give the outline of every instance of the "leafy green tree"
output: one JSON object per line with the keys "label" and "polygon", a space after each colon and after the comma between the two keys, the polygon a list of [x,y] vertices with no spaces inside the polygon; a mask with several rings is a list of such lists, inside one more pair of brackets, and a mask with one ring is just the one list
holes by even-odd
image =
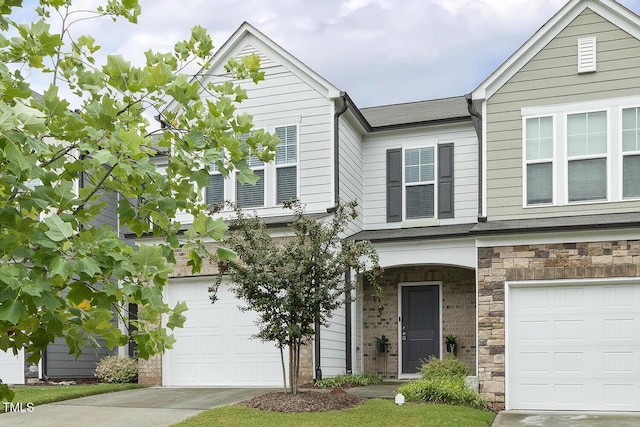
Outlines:
{"label": "leafy green tree", "polygon": [[[186,307],[183,303],[171,308],[162,301],[162,290],[172,272],[175,248],[185,246],[194,273],[215,256],[207,251],[202,239],[220,239],[226,228],[222,220],[213,218],[201,196],[213,164],[225,175],[235,168],[242,182],[256,182],[245,161],[251,154],[269,162],[279,140],[273,135],[258,131],[245,141],[240,138],[252,129],[252,116],[237,113],[236,106],[247,97],[242,87],[231,83],[231,78],[256,82],[264,79],[256,55],[230,61],[225,67],[230,80],[215,84],[186,74],[185,67],[193,63],[206,68],[214,45],[203,27],[194,27],[188,40],[176,43],[172,53],[146,52],[142,66],[134,66],[120,55],[99,56],[99,46],[90,34],[72,38],[70,28],[85,19],[106,17],[135,23],[141,11],[137,0],[110,0],[93,12],[74,9],[71,0],[40,0],[35,23],[17,22],[22,0],[0,1],[0,206],[0,350],[26,349],[30,361],[37,362],[41,353],[56,337],[64,337],[71,353],[78,355],[86,342],[96,345],[99,337],[110,347],[126,344],[128,337],[114,322],[114,316],[126,321],[129,302],[140,306],[134,337],[141,358],[169,349],[175,339],[165,329],[182,326]],[[105,195],[117,195],[120,225],[140,236],[146,233],[156,237],[153,245],[126,245],[115,230],[107,226],[93,226],[105,206]],[[29,77],[39,73],[49,78],[51,83],[41,96],[33,94]],[[177,213],[192,214],[193,222],[178,240],[183,225],[175,220]],[[148,119],[150,114],[161,116],[163,127]],[[6,386],[0,387],[0,399],[11,393]],[[160,316],[167,316],[162,328],[155,327]],[[230,252],[221,250],[223,259]]]}
{"label": "leafy green tree", "polygon": [[[284,205],[293,212],[293,219],[289,227],[290,236],[277,238],[271,236],[264,223],[256,216],[247,216],[239,207],[235,208],[235,218],[231,224],[232,231],[224,238],[222,243],[236,252],[237,257],[229,260],[221,266],[222,273],[227,275],[237,296],[246,304],[242,309],[255,311],[258,317],[257,324],[260,331],[254,336],[264,341],[273,341],[280,350],[285,393],[287,389],[284,347],[288,347],[289,365],[289,392],[297,394],[301,347],[312,339],[315,333],[315,324],[327,325],[334,311],[344,304],[346,299],[352,300],[353,283],[345,281],[345,273],[352,271],[366,274],[373,285],[376,297],[381,301],[381,290],[376,281],[376,276],[381,272],[376,251],[370,241],[360,241],[344,238],[346,229],[350,222],[357,217],[357,202],[341,203],[330,218],[318,218],[305,214],[302,205],[296,200]],[[212,303],[216,301],[216,291],[224,278],[218,275],[216,286],[210,288]]]}

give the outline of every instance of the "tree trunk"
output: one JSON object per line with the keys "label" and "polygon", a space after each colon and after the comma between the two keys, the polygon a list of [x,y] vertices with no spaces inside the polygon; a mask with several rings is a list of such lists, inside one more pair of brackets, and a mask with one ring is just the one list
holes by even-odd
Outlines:
{"label": "tree trunk", "polygon": [[294,359],[293,355],[294,351],[294,347],[291,343],[289,346],[289,377],[290,375],[289,382],[289,386],[291,394],[295,394],[294,385],[295,382],[293,373],[294,369],[293,361]]}
{"label": "tree trunk", "polygon": [[297,351],[296,352],[296,391],[299,378],[300,362],[301,343],[301,339],[296,342]]}
{"label": "tree trunk", "polygon": [[287,391],[286,370],[284,359],[284,355],[283,348],[282,346],[278,349],[280,349],[281,363],[283,379],[284,392],[286,395]]}

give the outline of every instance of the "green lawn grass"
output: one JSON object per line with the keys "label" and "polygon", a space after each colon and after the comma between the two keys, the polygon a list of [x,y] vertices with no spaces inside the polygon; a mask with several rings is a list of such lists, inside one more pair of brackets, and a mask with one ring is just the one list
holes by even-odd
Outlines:
{"label": "green lawn grass", "polygon": [[134,384],[93,384],[89,385],[50,386],[20,386],[13,388],[15,394],[13,402],[20,402],[25,404],[29,402],[37,405],[70,399],[98,394],[106,393],[144,387],[144,385]]}
{"label": "green lawn grass", "polygon": [[223,426],[258,426],[262,427],[275,426],[279,427],[284,426],[329,426],[333,427],[342,426],[408,426],[469,427],[489,427],[494,417],[493,413],[460,406],[424,404],[407,404],[399,406],[390,400],[372,399],[357,407],[341,411],[336,411],[309,413],[281,413],[264,411],[238,406],[228,406],[209,410],[172,426],[179,427]]}

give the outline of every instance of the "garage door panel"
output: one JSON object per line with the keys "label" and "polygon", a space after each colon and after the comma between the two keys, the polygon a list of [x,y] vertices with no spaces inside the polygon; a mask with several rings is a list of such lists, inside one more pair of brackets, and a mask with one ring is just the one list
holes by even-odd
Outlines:
{"label": "garage door panel", "polygon": [[556,404],[566,406],[568,408],[581,405],[585,386],[581,383],[575,383],[565,382],[560,384],[555,384],[553,387],[553,400]]}
{"label": "garage door panel", "polygon": [[572,374],[576,374],[583,375],[586,369],[585,356],[583,352],[577,351],[572,352],[553,352],[553,367],[552,372],[563,375]]}
{"label": "garage door panel", "polygon": [[531,375],[537,374],[538,375],[547,373],[551,371],[550,361],[547,356],[547,352],[531,351],[521,351],[515,361],[514,371],[524,374]]}
{"label": "garage door panel", "polygon": [[610,344],[615,344],[614,341],[632,341],[637,340],[637,334],[633,332],[638,331],[638,327],[640,323],[640,320],[629,317],[625,318],[619,318],[610,317],[602,320],[603,339]]}
{"label": "garage door panel", "polygon": [[[508,323],[507,401],[510,409],[585,410],[615,410],[640,411],[640,314],[640,285],[613,286],[600,284],[572,286],[542,286],[526,288],[511,288],[509,292]],[[546,298],[546,307],[541,306]]]}
{"label": "garage door panel", "polygon": [[228,284],[221,284],[218,290],[218,301],[214,304],[210,304],[208,288],[211,284],[202,279],[189,282],[185,281],[172,282],[167,288],[166,293],[167,302],[171,305],[186,299],[189,309],[186,313],[187,321],[184,328],[173,331],[176,341],[173,349],[167,352],[163,364],[166,370],[165,385],[200,386],[279,386],[282,382],[282,373],[280,363],[280,353],[273,343],[265,343],[252,337],[258,330],[254,322],[257,317],[255,313],[240,311],[237,301]]}
{"label": "garage door panel", "polygon": [[626,384],[615,384],[609,383],[603,385],[602,390],[603,391],[602,400],[607,407],[613,410],[633,411],[637,402],[637,398],[639,394],[638,385]]}
{"label": "garage door panel", "polygon": [[635,353],[630,351],[624,352],[605,351],[603,354],[602,363],[602,371],[609,376],[608,374],[614,376],[617,374],[621,374],[625,375],[637,373],[637,367],[635,366],[635,362],[639,356]]}

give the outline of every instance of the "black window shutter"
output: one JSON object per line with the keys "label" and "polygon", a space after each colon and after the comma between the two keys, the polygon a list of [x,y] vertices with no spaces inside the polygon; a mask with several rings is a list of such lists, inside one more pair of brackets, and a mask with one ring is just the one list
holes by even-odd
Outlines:
{"label": "black window shutter", "polygon": [[387,222],[397,222],[402,221],[402,150],[399,148],[387,150]]}
{"label": "black window shutter", "polygon": [[438,145],[438,218],[454,218],[454,213],[454,144],[452,143]]}

